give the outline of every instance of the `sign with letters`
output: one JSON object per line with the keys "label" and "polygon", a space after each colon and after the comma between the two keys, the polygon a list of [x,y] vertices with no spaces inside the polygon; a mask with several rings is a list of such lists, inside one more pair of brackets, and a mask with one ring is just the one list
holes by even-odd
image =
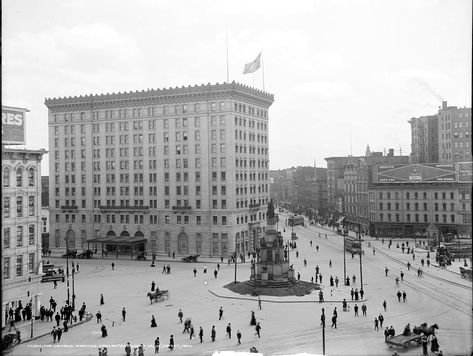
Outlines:
{"label": "sign with letters", "polygon": [[7,145],[25,145],[25,113],[29,111],[29,110],[23,108],[19,108],[2,106],[2,144]]}

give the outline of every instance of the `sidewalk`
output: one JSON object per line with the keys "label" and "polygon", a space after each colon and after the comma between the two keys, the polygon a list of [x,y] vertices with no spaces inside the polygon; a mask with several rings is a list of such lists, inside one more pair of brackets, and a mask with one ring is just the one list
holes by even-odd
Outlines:
{"label": "sidewalk", "polygon": [[[33,337],[31,337],[31,320],[23,321],[15,323],[15,328],[21,332],[21,340],[20,344],[27,343],[33,341],[42,337],[50,335],[51,332],[56,323],[54,320],[52,322],[42,321],[39,319],[33,321]],[[75,327],[83,324],[89,321],[93,318],[92,314],[88,313],[87,312],[83,320],[68,325],[69,330]],[[3,335],[10,333],[16,333],[16,330],[6,331],[9,330],[5,327],[2,331]],[[63,320],[61,320],[61,329]],[[14,346],[19,345],[15,343]]]}

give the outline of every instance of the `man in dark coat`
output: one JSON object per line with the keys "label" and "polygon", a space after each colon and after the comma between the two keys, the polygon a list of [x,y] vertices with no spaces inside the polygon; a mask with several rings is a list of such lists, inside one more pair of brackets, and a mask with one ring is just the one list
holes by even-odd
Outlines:
{"label": "man in dark coat", "polygon": [[174,348],[174,340],[173,335],[170,336],[169,346],[168,347],[170,351],[171,349],[171,352]]}
{"label": "man in dark coat", "polygon": [[211,336],[212,342],[215,342],[216,334],[215,326],[213,324],[211,332]]}
{"label": "man in dark coat", "polygon": [[226,333],[228,336],[230,340],[231,338],[231,325],[229,322],[226,328]]}
{"label": "man in dark coat", "polygon": [[241,336],[242,336],[240,331],[238,330],[237,329],[237,334],[236,334],[237,336],[238,344],[241,344]]}
{"label": "man in dark coat", "polygon": [[59,313],[56,313],[55,318],[57,325],[58,328],[59,326],[60,321],[61,319],[61,315],[60,317]]}
{"label": "man in dark coat", "polygon": [[259,322],[258,322],[255,328],[256,332],[256,334],[258,337],[259,339],[260,337],[260,333],[261,327]]}
{"label": "man in dark coat", "polygon": [[203,341],[203,331],[202,327],[200,327],[199,334],[200,343],[204,342]]}
{"label": "man in dark coat", "polygon": [[401,294],[400,289],[399,291],[398,289],[397,296],[399,303],[401,300],[402,292]]}
{"label": "man in dark coat", "polygon": [[57,330],[57,338],[59,344],[62,334],[62,330],[63,329],[59,328]]}
{"label": "man in dark coat", "polygon": [[220,307],[219,312],[219,319],[220,321],[223,315],[223,309],[224,308]]}

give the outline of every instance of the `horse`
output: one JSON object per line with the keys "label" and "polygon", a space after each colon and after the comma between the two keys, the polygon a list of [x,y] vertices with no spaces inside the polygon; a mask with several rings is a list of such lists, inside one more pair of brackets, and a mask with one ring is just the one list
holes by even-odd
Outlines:
{"label": "horse", "polygon": [[151,304],[152,304],[153,299],[158,299],[160,297],[161,293],[158,288],[155,292],[148,292],[147,296],[150,300]]}
{"label": "horse", "polygon": [[429,327],[427,327],[427,323],[424,323],[419,326],[414,326],[413,331],[414,334],[419,334],[424,333],[424,335],[429,336],[435,334],[435,329],[438,329],[438,325],[436,323],[432,325]]}

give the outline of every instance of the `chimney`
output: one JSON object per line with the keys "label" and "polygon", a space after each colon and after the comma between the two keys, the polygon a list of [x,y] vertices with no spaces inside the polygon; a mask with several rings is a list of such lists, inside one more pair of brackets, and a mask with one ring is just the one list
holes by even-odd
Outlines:
{"label": "chimney", "polygon": [[447,101],[442,101],[442,109],[447,109]]}

